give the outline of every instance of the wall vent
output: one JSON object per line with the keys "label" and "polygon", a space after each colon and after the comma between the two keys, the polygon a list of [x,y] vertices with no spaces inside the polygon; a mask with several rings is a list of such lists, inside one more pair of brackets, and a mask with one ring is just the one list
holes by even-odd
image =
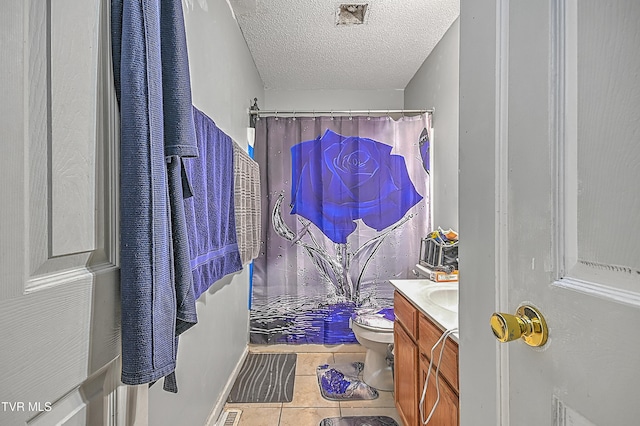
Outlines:
{"label": "wall vent", "polygon": [[368,4],[342,4],[338,6],[336,13],[336,25],[356,25],[363,24],[365,20],[365,16],[368,8]]}

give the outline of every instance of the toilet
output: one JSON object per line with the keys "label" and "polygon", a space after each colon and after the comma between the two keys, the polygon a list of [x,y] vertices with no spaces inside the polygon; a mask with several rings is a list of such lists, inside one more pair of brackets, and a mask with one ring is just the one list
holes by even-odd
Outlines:
{"label": "toilet", "polygon": [[368,385],[376,389],[384,391],[393,391],[393,377],[392,368],[387,358],[389,344],[393,343],[394,339],[393,328],[394,323],[393,308],[382,309],[378,309],[361,311],[353,314],[349,322],[350,327],[359,343],[367,349],[364,365],[363,373],[363,381]]}

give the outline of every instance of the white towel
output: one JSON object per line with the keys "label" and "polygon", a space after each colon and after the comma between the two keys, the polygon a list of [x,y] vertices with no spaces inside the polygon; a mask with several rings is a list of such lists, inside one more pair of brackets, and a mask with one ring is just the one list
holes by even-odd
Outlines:
{"label": "white towel", "polygon": [[259,255],[261,234],[261,211],[260,188],[260,176],[259,165],[241,148],[234,143],[234,177],[236,230],[238,247],[243,265],[247,264]]}

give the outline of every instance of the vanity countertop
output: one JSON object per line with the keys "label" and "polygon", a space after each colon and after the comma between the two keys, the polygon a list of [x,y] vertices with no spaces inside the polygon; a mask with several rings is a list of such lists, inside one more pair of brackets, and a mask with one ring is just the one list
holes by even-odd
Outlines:
{"label": "vanity countertop", "polygon": [[[458,283],[440,283],[425,279],[399,279],[397,280],[389,280],[395,289],[408,299],[416,308],[430,319],[444,331],[458,327],[458,318],[457,305],[454,311],[436,303],[430,296],[436,290],[440,290],[457,291]],[[454,332],[451,336],[454,341],[458,342],[458,332]]]}

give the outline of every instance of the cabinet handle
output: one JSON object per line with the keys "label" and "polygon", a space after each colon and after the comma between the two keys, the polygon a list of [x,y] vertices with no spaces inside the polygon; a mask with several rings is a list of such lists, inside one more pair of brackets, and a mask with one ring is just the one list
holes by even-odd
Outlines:
{"label": "cabinet handle", "polygon": [[490,322],[491,328],[497,340],[504,343],[522,338],[528,345],[536,347],[542,346],[547,342],[548,336],[548,330],[546,322],[541,313],[534,307],[527,305],[522,305],[518,307],[515,315],[500,313],[494,313],[491,317]]}

